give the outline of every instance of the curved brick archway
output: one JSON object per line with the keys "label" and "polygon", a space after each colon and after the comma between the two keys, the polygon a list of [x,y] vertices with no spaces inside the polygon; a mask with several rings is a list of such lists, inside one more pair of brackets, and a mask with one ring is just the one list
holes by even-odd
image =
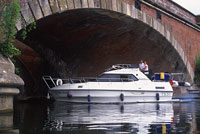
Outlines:
{"label": "curved brick archway", "polygon": [[[47,16],[54,14],[58,14],[65,11],[83,8],[99,8],[109,10],[120,13],[124,14],[134,19],[140,20],[141,22],[145,23],[154,29],[166,38],[175,49],[182,59],[186,67],[189,74],[192,79],[194,78],[194,70],[190,63],[190,62],[187,57],[187,56],[182,48],[180,43],[172,35],[167,28],[163,26],[160,22],[147,14],[134,8],[133,3],[129,3],[122,0],[48,0],[30,0],[27,2],[21,2],[21,12],[23,17],[27,24],[30,24],[33,20],[29,18],[33,18],[36,20],[35,21]],[[20,21],[16,26],[19,31],[21,27]]]}

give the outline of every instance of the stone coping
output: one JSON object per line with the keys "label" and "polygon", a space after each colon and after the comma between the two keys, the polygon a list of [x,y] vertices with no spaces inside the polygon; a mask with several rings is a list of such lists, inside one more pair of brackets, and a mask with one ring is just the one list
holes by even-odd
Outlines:
{"label": "stone coping", "polygon": [[20,93],[19,89],[15,88],[12,88],[0,87],[0,96],[3,95],[16,95]]}
{"label": "stone coping", "polygon": [[9,115],[7,114],[12,115],[13,111],[13,108],[3,108],[5,109],[0,109],[0,117],[6,115],[4,114]]}
{"label": "stone coping", "polygon": [[22,87],[24,85],[24,81],[17,75],[13,73],[0,73],[0,87]]}

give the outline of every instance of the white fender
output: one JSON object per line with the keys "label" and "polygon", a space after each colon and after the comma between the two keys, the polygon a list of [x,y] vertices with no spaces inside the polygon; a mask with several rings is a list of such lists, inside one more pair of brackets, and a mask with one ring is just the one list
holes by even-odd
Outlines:
{"label": "white fender", "polygon": [[56,85],[59,86],[63,84],[63,83],[62,79],[57,79],[56,81]]}
{"label": "white fender", "polygon": [[185,82],[184,86],[189,87],[192,85],[188,82]]}
{"label": "white fender", "polygon": [[178,81],[174,81],[173,79],[172,83],[173,81],[172,87],[178,87],[179,86]]}
{"label": "white fender", "polygon": [[186,87],[190,87],[192,85],[188,82],[182,82],[174,81],[173,79],[172,83],[173,81],[172,87],[177,87],[181,86]]}

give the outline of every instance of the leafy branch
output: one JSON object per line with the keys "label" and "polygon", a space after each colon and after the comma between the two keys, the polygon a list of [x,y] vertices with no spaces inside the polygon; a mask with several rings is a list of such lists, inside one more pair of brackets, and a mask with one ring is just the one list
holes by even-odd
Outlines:
{"label": "leafy branch", "polygon": [[[17,0],[12,0],[8,1],[0,1],[0,53],[7,57],[11,58],[12,57],[15,55],[19,55],[21,53],[19,49],[16,48],[13,44],[16,37],[17,29],[16,31],[16,26],[15,26],[18,20],[22,20],[23,20],[20,15],[20,8],[19,1]],[[27,35],[27,32],[30,32],[31,30],[36,28],[36,25],[34,21],[33,22],[29,28],[26,28],[26,24],[22,23],[23,30],[21,35],[23,39],[25,39]],[[22,22],[24,21],[20,21]]]}
{"label": "leafy branch", "polygon": [[15,48],[13,45],[14,40],[17,31],[16,30],[15,25],[17,21],[17,20],[20,16],[20,9],[19,5],[18,0],[14,0],[11,2],[0,2],[2,7],[2,9],[1,7],[2,13],[0,17],[1,19],[0,25],[0,29],[2,36],[2,38],[0,40],[0,51],[4,56],[8,57],[12,57],[14,55],[19,55],[20,53],[19,49]]}

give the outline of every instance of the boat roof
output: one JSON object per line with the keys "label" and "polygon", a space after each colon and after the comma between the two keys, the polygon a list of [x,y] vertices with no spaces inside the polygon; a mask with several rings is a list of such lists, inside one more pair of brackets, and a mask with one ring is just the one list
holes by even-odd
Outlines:
{"label": "boat roof", "polygon": [[105,70],[106,72],[109,71],[123,69],[138,69],[138,66],[131,64],[116,64],[114,65],[113,65],[109,68],[108,68]]}

